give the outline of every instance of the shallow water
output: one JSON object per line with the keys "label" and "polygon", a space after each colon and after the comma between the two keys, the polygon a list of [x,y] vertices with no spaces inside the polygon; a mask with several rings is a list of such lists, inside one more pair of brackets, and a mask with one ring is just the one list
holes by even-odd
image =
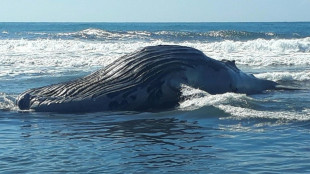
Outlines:
{"label": "shallow water", "polygon": [[182,172],[187,173],[258,173],[262,172],[279,173],[309,173],[310,153],[309,145],[310,121],[291,121],[265,118],[247,119],[236,119],[232,118],[214,108],[204,107],[190,112],[184,111],[174,111],[158,113],[102,113],[79,115],[67,115],[28,113],[6,113],[0,117],[0,130],[1,150],[0,166],[2,172],[15,173],[36,173],[49,172],[56,173],[60,172],[73,173],[143,173],[147,172],[156,173]]}
{"label": "shallow water", "polygon": [[[0,173],[169,173],[310,173],[310,150],[309,146],[310,122],[310,23],[162,23],[156,24],[136,23],[0,23]],[[184,86],[182,92],[184,101],[180,101],[180,106],[172,110],[155,113],[145,113],[125,112],[70,114],[23,112],[18,110],[14,103],[17,95],[27,89],[71,80],[88,74],[110,63],[120,56],[145,46],[158,44],[178,44],[198,48],[211,57],[219,60],[223,59],[236,60],[236,65],[246,72],[252,73],[257,77],[276,81],[281,84],[301,88],[301,90],[285,91],[267,91],[261,94],[247,96],[242,94],[229,93],[218,95],[210,95],[198,89]]]}

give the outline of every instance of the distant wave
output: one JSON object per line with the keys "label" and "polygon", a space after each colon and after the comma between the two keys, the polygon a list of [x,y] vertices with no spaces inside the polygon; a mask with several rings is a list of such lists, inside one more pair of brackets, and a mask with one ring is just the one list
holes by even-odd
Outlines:
{"label": "distant wave", "polygon": [[183,32],[169,31],[165,31],[155,32],[154,35],[161,36],[164,38],[172,38],[178,40],[183,40],[181,39],[188,40],[211,41],[226,40],[234,40],[234,41],[238,40],[242,41],[243,40],[251,40],[260,38],[267,39],[278,38],[280,35],[274,33],[268,32],[270,33],[264,33],[258,32],[260,33],[242,31],[226,30],[222,30],[218,31],[200,32]]}
{"label": "distant wave", "polygon": [[88,28],[83,30],[74,32],[62,32],[58,33],[48,32],[37,32],[15,33],[9,33],[6,31],[2,31],[0,34],[0,39],[15,39],[22,38],[31,40],[40,39],[63,39],[67,40],[74,39],[88,40],[109,41],[120,41],[124,40],[141,41],[153,41],[158,40],[171,42],[172,41],[178,42],[183,41],[205,41],[210,42],[227,40],[236,41],[244,41],[260,39],[270,40],[271,39],[287,39],[306,38],[295,33],[285,34],[270,32],[252,32],[246,31],[224,30],[202,32],[186,31],[171,31],[167,30],[157,31],[111,31],[95,28]]}
{"label": "distant wave", "polygon": [[[187,45],[195,47],[201,47],[202,50],[208,51],[232,53],[252,52],[260,52],[264,53],[269,52],[284,53],[310,53],[310,37],[305,38],[295,39],[274,39],[268,40],[264,39],[260,39],[244,41],[238,41],[226,40],[214,42],[195,42],[185,41],[179,42],[173,41],[171,42],[159,40],[155,40],[150,42],[136,41],[141,47],[158,43],[159,44],[176,44]],[[48,50],[50,51],[63,50],[65,45],[69,50],[74,51],[74,49],[80,49],[75,46],[92,47],[98,43],[93,42],[91,43],[85,42],[78,40],[63,40],[41,39],[34,40],[18,39],[13,39],[11,40],[0,40],[1,48],[0,46],[0,51],[5,51],[14,50],[14,48],[31,50],[42,49]],[[90,32],[77,34],[82,37],[95,37],[92,35],[99,35],[97,34],[93,34],[94,31]],[[123,41],[125,42],[118,42],[118,45],[132,44],[132,42]],[[140,33],[141,37],[143,36],[147,37],[147,33]],[[110,35],[110,33],[101,32],[101,35]],[[113,37],[121,37],[116,34],[114,34]],[[103,43],[108,45],[112,43]],[[66,44],[74,44],[71,46]]]}
{"label": "distant wave", "polygon": [[270,51],[274,52],[275,51],[279,53],[284,52],[310,52],[310,37],[306,38],[296,39],[273,39],[269,40],[258,38],[260,39],[245,41],[235,41],[227,40],[211,43],[209,44],[212,45],[214,49],[221,50],[225,50],[228,52],[233,52],[254,51]]}
{"label": "distant wave", "polygon": [[288,72],[290,71],[282,72],[267,72],[265,73],[255,74],[256,77],[261,78],[262,78],[274,81],[282,81],[286,82],[297,81],[310,81],[310,71],[308,70],[304,71],[298,72]]}
{"label": "distant wave", "polygon": [[[302,38],[300,39],[270,39],[272,40],[259,39],[247,41],[232,41],[228,40],[213,42],[191,42],[187,41],[181,42],[169,42],[157,40],[153,41],[143,41],[129,42],[125,41],[115,42],[107,42],[103,41],[97,42],[87,42],[79,40],[55,40],[47,39],[27,40],[23,39],[15,40],[0,40],[1,68],[0,76],[14,77],[24,73],[31,74],[39,74],[65,72],[69,69],[73,68],[77,70],[91,71],[93,67],[101,67],[109,64],[122,55],[129,53],[146,46],[164,44],[178,44],[193,47],[203,51],[207,55],[215,59],[221,60],[222,59],[235,60],[238,66],[242,65],[255,67],[278,66],[294,66],[305,67],[310,66],[310,38]],[[275,78],[273,80],[282,80],[293,74],[279,74],[279,77],[271,77],[266,74],[265,78]],[[296,75],[293,79],[303,78]],[[309,77],[302,77],[307,79]]]}
{"label": "distant wave", "polygon": [[264,39],[285,38],[296,38],[296,35],[288,36],[283,35],[270,32],[265,33],[261,32],[256,33],[254,32],[239,31],[229,30],[228,31],[224,30],[217,31],[201,32],[174,31],[158,31],[154,32],[144,31],[109,31],[98,29],[93,28],[89,28],[81,31],[70,33],[59,33],[58,36],[69,36],[78,38],[82,39],[99,40],[128,40],[132,39],[145,40],[151,40],[174,41],[208,41],[229,40],[240,41],[257,39],[260,38]]}
{"label": "distant wave", "polygon": [[10,34],[6,31],[4,30],[0,33],[5,34]]}
{"label": "distant wave", "polygon": [[310,54],[310,37],[306,38],[294,39],[274,39],[268,40],[264,39],[260,39],[244,41],[235,41],[227,40],[215,42],[184,43],[188,45],[199,49],[204,51],[208,56],[213,57],[219,59],[224,59],[235,60],[238,64],[263,67],[264,66],[276,66],[280,65],[291,66],[297,65],[304,66],[310,66],[310,60],[309,58]]}
{"label": "distant wave", "polygon": [[81,39],[98,40],[119,40],[138,39],[149,39],[149,37],[151,33],[144,31],[146,32],[140,31],[129,31],[125,32],[115,31],[109,31],[98,29],[89,28],[81,31],[69,33],[60,33],[56,35],[61,36],[68,36]]}

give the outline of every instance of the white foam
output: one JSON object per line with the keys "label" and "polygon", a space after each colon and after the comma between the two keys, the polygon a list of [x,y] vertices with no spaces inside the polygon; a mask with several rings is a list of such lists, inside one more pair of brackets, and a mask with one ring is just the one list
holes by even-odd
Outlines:
{"label": "white foam", "polygon": [[0,32],[3,34],[10,34],[8,32],[4,30],[5,31]]}
{"label": "white foam", "polygon": [[211,50],[213,46],[213,50],[217,49],[218,50],[224,50],[229,53],[240,52],[245,52],[243,51],[252,52],[274,52],[281,53],[310,52],[310,37],[306,38],[298,39],[274,39],[268,40],[264,39],[260,39],[245,41],[236,41],[228,40],[216,42],[213,42],[213,43],[209,45]]}
{"label": "white foam", "polygon": [[244,94],[230,93],[226,93],[222,94],[212,95],[206,92],[199,89],[197,89],[184,85],[183,85],[181,90],[182,94],[182,96],[186,99],[178,104],[180,104],[179,109],[184,110],[192,110],[200,108],[204,106],[215,106],[223,104],[236,103],[246,103],[255,99],[253,99],[249,97]]}
{"label": "white foam", "polygon": [[91,39],[114,40],[119,40],[117,41],[123,40],[136,39],[134,38],[143,39],[150,39],[150,37],[151,33],[146,31],[139,31],[115,32],[109,31],[93,28],[89,28],[81,31],[69,33],[59,33],[56,35],[61,36],[71,36],[79,38],[87,39]]}
{"label": "white foam", "polygon": [[17,106],[15,104],[15,96],[12,96],[5,93],[0,92],[0,110],[18,110]]}
{"label": "white foam", "polygon": [[310,71],[308,70],[300,72],[287,72],[289,71],[283,72],[269,72],[257,74],[254,75],[259,78],[266,79],[274,81],[309,81],[310,79]]}
{"label": "white foam", "polygon": [[299,112],[281,111],[261,111],[248,108],[239,107],[228,105],[221,105],[223,104],[217,106],[217,107],[225,112],[230,114],[235,118],[239,119],[258,118],[270,119],[285,120],[292,120],[305,121],[310,120],[310,114],[309,109],[305,109],[298,113]]}
{"label": "white foam", "polygon": [[16,76],[22,74],[32,74],[34,73],[39,74],[50,73],[65,72],[69,70],[81,70],[86,71],[95,67],[106,66],[124,54],[132,52],[139,48],[143,47],[145,43],[142,44],[138,42],[136,43],[96,42],[89,42],[73,40],[48,40],[44,39],[42,40],[0,40],[0,67],[1,69],[0,76]]}
{"label": "white foam", "polygon": [[190,43],[186,44],[189,46],[192,46],[201,50],[207,55],[216,59],[221,59],[236,60],[236,64],[240,64],[254,66],[264,66],[287,65],[291,66],[294,65],[300,66],[301,65],[310,65],[310,37],[306,38],[300,39],[273,39],[271,40],[259,39],[247,41],[233,41],[229,40],[217,42],[205,43],[198,43],[194,44]]}
{"label": "white foam", "polygon": [[207,106],[213,106],[231,115],[232,118],[240,119],[257,118],[273,119],[282,120],[300,120],[298,121],[310,120],[310,112],[309,108],[305,108],[302,112],[282,111],[265,111],[253,109],[249,106],[255,107],[255,103],[262,103],[267,102],[263,99],[260,100],[252,98],[243,94],[229,93],[220,94],[216,95],[211,95],[201,90],[192,88],[187,86],[183,86],[182,91],[182,96],[186,99],[180,103],[179,110],[195,110]]}
{"label": "white foam", "polygon": [[[52,40],[48,39],[30,40],[0,40],[0,67],[1,69],[0,76],[16,76],[22,74],[36,73],[38,74],[64,72],[72,69],[85,71],[92,70],[93,67],[100,67],[109,64],[121,56],[146,46],[164,44],[178,44],[193,47],[203,51],[207,55],[215,59],[222,60],[220,59],[236,60],[236,64],[243,64],[249,66],[253,66],[256,68],[267,66],[284,65],[305,66],[310,65],[310,38],[304,38],[302,39],[287,39],[269,40],[259,39],[247,41],[229,41],[229,40],[217,42],[166,42],[159,40],[146,42],[142,41],[93,41],[71,40]],[[103,30],[88,29],[82,33],[98,35],[98,32],[104,34]],[[141,32],[140,35],[147,35],[148,33]],[[309,78],[307,76],[302,78]]]}

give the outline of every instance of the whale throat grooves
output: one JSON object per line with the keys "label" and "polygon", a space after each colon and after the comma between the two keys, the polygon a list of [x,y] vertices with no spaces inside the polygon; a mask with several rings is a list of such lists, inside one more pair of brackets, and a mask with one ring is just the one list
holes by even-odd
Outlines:
{"label": "whale throat grooves", "polygon": [[[209,60],[201,51],[188,47],[172,45],[168,46],[162,45],[157,46],[151,46],[121,57],[116,60],[107,66],[87,76],[71,81],[47,86],[28,90],[19,95],[16,103],[21,110],[27,110],[32,109],[36,111],[55,112],[83,112],[94,111],[115,110],[119,109],[126,110],[142,110],[154,107],[165,107],[163,105],[170,107],[177,104],[177,98],[164,104],[156,103],[156,96],[163,97],[160,93],[162,93],[161,85],[164,85],[166,78],[171,74],[184,71],[189,68],[194,68],[196,64],[200,64]],[[137,91],[145,88],[146,94],[140,95],[150,95],[140,106],[136,103],[130,104],[130,101],[138,97]],[[133,93],[137,95],[130,95]]]}

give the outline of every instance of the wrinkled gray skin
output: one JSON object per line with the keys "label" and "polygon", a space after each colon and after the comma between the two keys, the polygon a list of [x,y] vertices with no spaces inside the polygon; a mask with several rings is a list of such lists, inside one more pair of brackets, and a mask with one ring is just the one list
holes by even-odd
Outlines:
{"label": "wrinkled gray skin", "polygon": [[76,80],[29,90],[19,95],[16,103],[21,110],[32,110],[42,112],[59,112],[63,113],[84,112],[109,111],[118,111],[122,110],[133,111],[151,111],[172,108],[178,105],[181,93],[180,94],[181,85],[184,84],[203,90],[211,94],[219,94],[229,92],[252,94],[259,93],[265,90],[274,89],[277,83],[270,81],[256,78],[252,75],[246,74],[238,69],[234,62],[225,60],[219,61],[208,57],[198,50],[193,48],[174,45],[160,45],[147,47],[128,55],[121,57],[108,66],[89,75]]}

